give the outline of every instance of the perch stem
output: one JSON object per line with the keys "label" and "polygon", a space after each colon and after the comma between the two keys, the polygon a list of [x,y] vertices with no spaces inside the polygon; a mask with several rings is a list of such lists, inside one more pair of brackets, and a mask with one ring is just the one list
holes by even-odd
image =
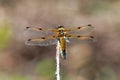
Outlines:
{"label": "perch stem", "polygon": [[58,41],[56,49],[56,74],[55,72],[56,76],[56,80],[60,80],[60,45],[59,41]]}

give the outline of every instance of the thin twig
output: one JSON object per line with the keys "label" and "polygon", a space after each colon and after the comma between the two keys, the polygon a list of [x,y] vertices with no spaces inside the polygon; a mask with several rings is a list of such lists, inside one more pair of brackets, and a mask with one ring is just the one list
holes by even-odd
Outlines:
{"label": "thin twig", "polygon": [[60,45],[59,41],[58,41],[56,49],[56,74],[55,72],[56,76],[56,80],[60,80]]}

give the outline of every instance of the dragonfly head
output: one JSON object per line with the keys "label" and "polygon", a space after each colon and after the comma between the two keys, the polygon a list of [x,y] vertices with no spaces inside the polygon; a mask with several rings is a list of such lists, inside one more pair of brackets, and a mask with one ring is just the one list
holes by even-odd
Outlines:
{"label": "dragonfly head", "polygon": [[58,25],[57,28],[64,28],[64,26]]}

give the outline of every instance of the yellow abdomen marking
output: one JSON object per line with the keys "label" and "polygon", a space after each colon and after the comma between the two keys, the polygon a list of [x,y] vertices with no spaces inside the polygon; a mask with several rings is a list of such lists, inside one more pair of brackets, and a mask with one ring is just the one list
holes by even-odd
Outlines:
{"label": "yellow abdomen marking", "polygon": [[60,46],[62,51],[65,50],[66,50],[66,40],[64,36],[62,37],[60,37]]}

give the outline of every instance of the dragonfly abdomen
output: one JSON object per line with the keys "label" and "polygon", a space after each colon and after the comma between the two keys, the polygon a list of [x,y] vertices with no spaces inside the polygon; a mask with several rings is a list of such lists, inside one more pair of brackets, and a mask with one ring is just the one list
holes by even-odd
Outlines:
{"label": "dragonfly abdomen", "polygon": [[60,46],[61,52],[63,58],[66,59],[66,38],[64,37],[60,37],[59,42],[60,42]]}
{"label": "dragonfly abdomen", "polygon": [[62,52],[62,56],[65,60],[66,58],[66,50],[63,50]]}

